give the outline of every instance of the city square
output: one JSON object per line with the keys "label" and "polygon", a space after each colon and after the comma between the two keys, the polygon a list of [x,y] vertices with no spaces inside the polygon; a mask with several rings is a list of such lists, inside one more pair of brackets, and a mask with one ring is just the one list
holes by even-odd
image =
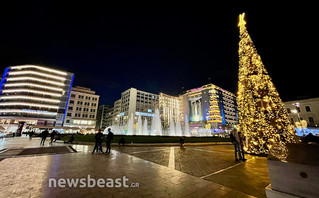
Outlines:
{"label": "city square", "polygon": [[[140,197],[224,197],[265,197],[265,188],[269,183],[266,161],[266,157],[249,156],[247,162],[234,162],[233,157],[233,147],[230,143],[200,146],[200,144],[182,147],[176,146],[134,146],[120,147],[113,145],[113,152],[109,155],[100,154],[90,155],[94,145],[71,145],[77,152],[68,152],[57,154],[44,153],[32,155],[17,155],[13,151],[17,149],[37,148],[41,139],[35,138],[31,141],[24,137],[14,140],[7,139],[0,143],[2,148],[6,147],[11,149],[0,153],[2,175],[1,176],[3,197],[68,197],[76,194],[80,197],[87,197],[91,194],[99,194],[104,197],[125,197],[129,196]],[[49,188],[48,178],[81,178],[88,176],[96,178],[114,178],[126,176],[130,182],[139,182],[139,188],[110,188],[106,190],[102,188],[96,187],[90,189],[70,187],[66,188]],[[16,166],[35,167],[36,170],[16,169]],[[63,143],[54,143],[53,147],[65,147]],[[16,186],[25,186],[18,190]],[[170,155],[173,151],[173,159]]]}
{"label": "city square", "polygon": [[[8,7],[3,14],[3,29],[0,33],[1,42],[0,89],[0,197],[259,197],[276,198],[319,197],[319,96],[316,90],[316,72],[311,72],[316,61],[312,50],[315,38],[311,29],[314,12],[309,8],[297,7],[303,13],[297,17],[294,9],[275,7],[259,9],[252,9],[247,6],[211,8],[206,6],[149,6],[100,6],[96,4],[66,3],[61,7],[56,3],[45,3],[26,2]],[[303,42],[295,42],[299,35]],[[26,29],[23,35],[20,27]]]}

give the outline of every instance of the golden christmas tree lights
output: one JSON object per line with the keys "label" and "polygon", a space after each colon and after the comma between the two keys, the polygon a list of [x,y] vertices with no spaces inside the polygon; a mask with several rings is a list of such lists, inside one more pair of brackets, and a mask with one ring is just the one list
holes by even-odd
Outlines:
{"label": "golden christmas tree lights", "polygon": [[244,19],[245,13],[239,15],[239,21],[238,26],[240,29],[239,56],[238,95],[237,99],[238,105],[238,114],[240,131],[242,132],[245,138],[244,148],[248,153],[259,154],[268,154],[270,149],[274,143],[283,146],[288,142],[293,143],[297,142],[294,127],[291,125],[289,116],[269,75],[265,68],[249,34],[246,28],[246,22]]}

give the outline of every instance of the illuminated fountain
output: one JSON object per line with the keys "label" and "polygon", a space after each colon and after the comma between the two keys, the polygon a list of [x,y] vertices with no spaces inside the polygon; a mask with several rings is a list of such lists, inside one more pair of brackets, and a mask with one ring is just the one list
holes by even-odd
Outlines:
{"label": "illuminated fountain", "polygon": [[178,137],[181,136],[194,137],[198,137],[202,136],[205,137],[209,137],[213,136],[214,132],[220,134],[225,132],[221,129],[218,128],[214,129],[210,129],[213,127],[208,127],[208,123],[205,128],[200,124],[194,124],[190,127],[188,115],[185,115],[183,123],[178,118],[175,123],[173,117],[170,118],[169,128],[162,130],[162,124],[158,108],[157,108],[152,116],[151,124],[152,125],[148,126],[148,121],[146,117],[143,122],[141,114],[136,120],[133,113],[129,117],[127,125],[119,126],[112,126],[106,127],[104,133],[107,133],[107,129],[110,128],[115,135],[140,135],[163,136],[174,136]]}
{"label": "illuminated fountain", "polygon": [[182,131],[181,124],[179,119],[177,119],[175,131],[175,135],[178,136],[182,136]]}
{"label": "illuminated fountain", "polygon": [[137,124],[137,128],[136,135],[142,135],[143,134],[142,129],[143,129],[141,115],[139,115],[138,118]]}
{"label": "illuminated fountain", "polygon": [[130,135],[135,135],[134,130],[134,118],[132,113],[131,116],[129,119],[127,127],[127,133],[125,134]]}
{"label": "illuminated fountain", "polygon": [[143,127],[143,133],[141,134],[145,135],[149,135],[148,130],[147,121],[146,117],[144,120]]}
{"label": "illuminated fountain", "polygon": [[188,117],[189,116],[185,115],[184,124],[185,128],[184,129],[184,136],[190,136],[190,132],[189,123]]}
{"label": "illuminated fountain", "polygon": [[168,135],[171,136],[175,136],[175,130],[174,121],[172,117],[170,119],[170,124],[169,131]]}
{"label": "illuminated fountain", "polygon": [[162,125],[160,117],[159,111],[160,110],[156,109],[155,112],[154,116],[153,114],[151,129],[150,135],[162,135]]}

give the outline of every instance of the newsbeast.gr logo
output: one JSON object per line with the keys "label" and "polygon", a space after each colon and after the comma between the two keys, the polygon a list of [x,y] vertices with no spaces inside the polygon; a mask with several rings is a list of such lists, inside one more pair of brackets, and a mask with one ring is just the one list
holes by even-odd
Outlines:
{"label": "newsbeast.gr logo", "polygon": [[102,188],[122,188],[120,187],[129,188],[135,188],[139,187],[139,183],[135,182],[129,183],[129,179],[125,176],[121,178],[114,178],[116,179],[110,178],[99,178],[97,179],[93,178],[89,175],[85,178],[58,178],[60,179],[53,178],[49,178],[48,180],[50,189],[52,186],[53,188],[57,187],[61,188],[70,187],[91,188],[97,187]]}

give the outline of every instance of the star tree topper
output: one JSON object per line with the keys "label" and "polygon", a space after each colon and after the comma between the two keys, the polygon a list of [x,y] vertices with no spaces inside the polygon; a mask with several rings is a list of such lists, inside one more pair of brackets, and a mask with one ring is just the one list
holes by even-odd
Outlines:
{"label": "star tree topper", "polygon": [[239,26],[241,31],[242,30],[246,28],[245,25],[246,25],[246,21],[244,20],[245,14],[246,13],[243,13],[239,15],[239,19],[238,28]]}

